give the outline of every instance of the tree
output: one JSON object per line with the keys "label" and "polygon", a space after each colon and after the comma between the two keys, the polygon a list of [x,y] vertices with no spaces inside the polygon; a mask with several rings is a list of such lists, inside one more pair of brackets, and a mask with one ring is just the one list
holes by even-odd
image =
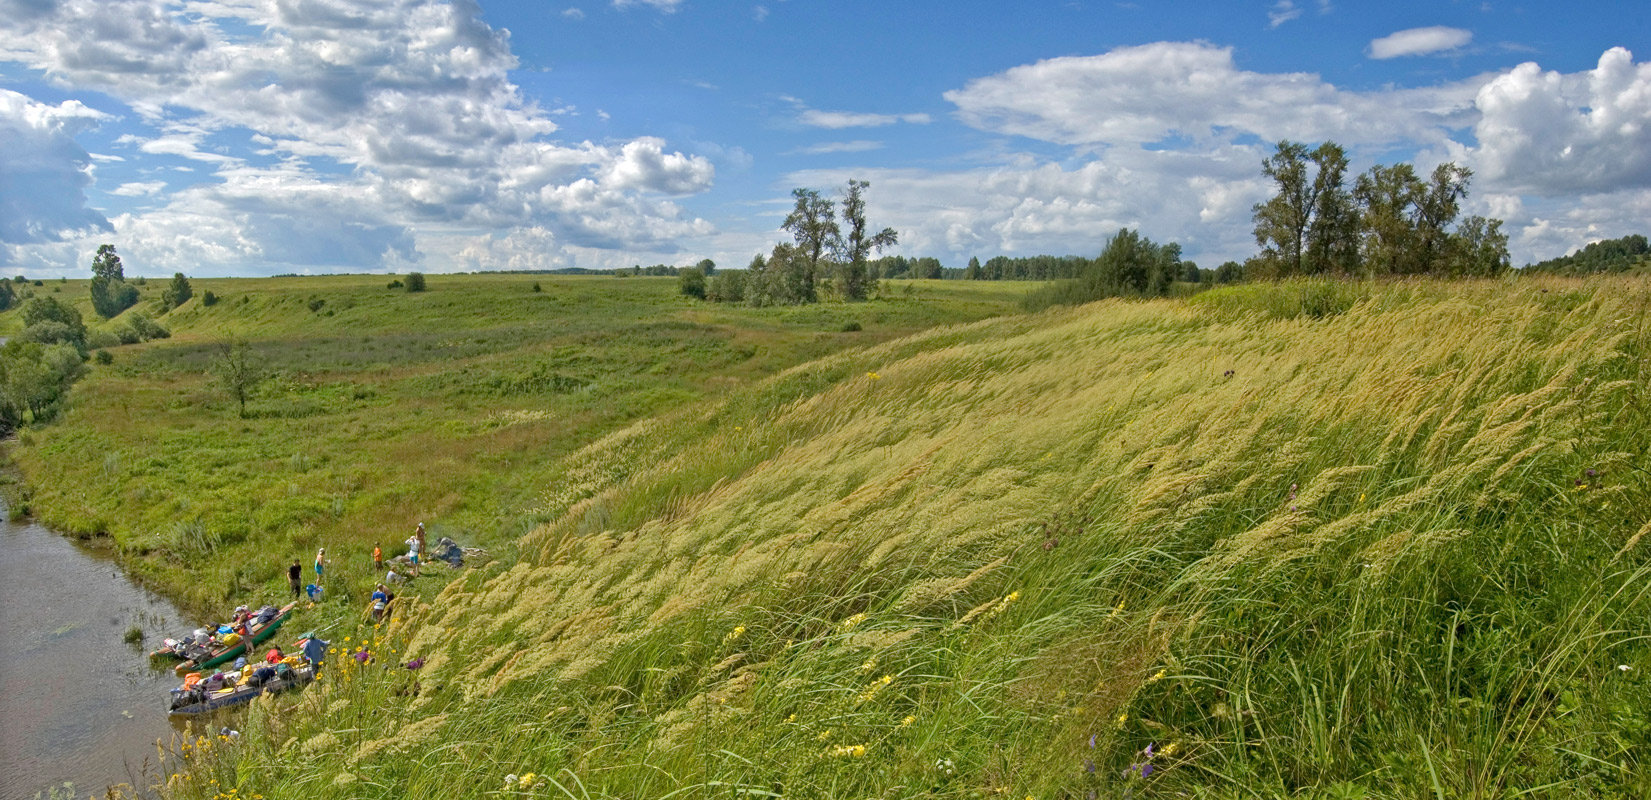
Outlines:
{"label": "tree", "polygon": [[1315,167],[1313,195],[1314,204],[1307,234],[1307,242],[1303,268],[1308,274],[1329,273],[1348,275],[1357,272],[1359,259],[1358,238],[1360,223],[1358,211],[1352,195],[1344,185],[1348,160],[1344,149],[1332,142],[1324,142],[1309,155]]}
{"label": "tree", "polygon": [[1316,187],[1308,175],[1308,150],[1303,144],[1282,140],[1276,144],[1275,153],[1263,161],[1263,174],[1274,181],[1278,191],[1273,198],[1253,206],[1254,235],[1265,256],[1279,263],[1278,272],[1282,274],[1301,274],[1309,225],[1316,202]]}
{"label": "tree", "polygon": [[1220,265],[1215,271],[1215,282],[1220,283],[1236,283],[1244,281],[1244,266],[1239,262],[1230,260]]}
{"label": "tree", "polygon": [[216,356],[211,363],[210,370],[217,383],[238,402],[239,417],[246,418],[246,402],[254,390],[266,378],[266,371],[262,361],[244,340],[230,339],[216,344]]}
{"label": "tree", "polygon": [[1455,233],[1450,236],[1447,248],[1448,256],[1447,274],[1452,276],[1493,277],[1506,272],[1511,266],[1507,247],[1508,235],[1501,231],[1502,220],[1471,215],[1459,224]]}
{"label": "tree", "polygon": [[419,272],[410,272],[407,276],[405,283],[406,291],[410,293],[422,292],[426,290],[426,285],[425,276]]}
{"label": "tree", "polygon": [[168,310],[178,307],[189,300],[193,295],[192,288],[184,273],[179,272],[174,275],[167,289],[163,291],[162,300]]}
{"label": "tree", "polygon": [[821,257],[833,248],[841,234],[833,213],[834,202],[821,196],[817,190],[797,188],[792,193],[796,202],[793,210],[782,223],[782,229],[790,231],[796,244],[793,252],[787,254],[789,259],[799,260],[800,270],[798,286],[802,296],[795,303],[811,303],[819,301],[816,286]]}
{"label": "tree", "polygon": [[876,289],[876,278],[869,276],[866,264],[870,254],[898,243],[898,234],[893,228],[886,228],[876,234],[869,234],[864,211],[864,190],[870,187],[868,182],[850,179],[842,206],[843,220],[848,229],[847,237],[842,237],[838,246],[838,274],[839,288],[844,299],[852,301],[863,300]]}
{"label": "tree", "polygon": [[[75,344],[79,348],[84,350],[86,343],[87,328],[79,311],[71,305],[56,298],[45,296],[37,296],[29,299],[22,306],[21,313],[25,328],[24,333],[39,326],[48,326],[54,331],[63,331],[66,338],[53,338],[52,341],[63,341]],[[29,335],[37,340],[42,337]]]}
{"label": "tree", "polygon": [[687,268],[680,271],[679,276],[679,288],[681,294],[687,296],[702,300],[706,299],[706,278],[697,268]]}
{"label": "tree", "polygon": [[1412,217],[1415,231],[1415,260],[1420,266],[1418,271],[1431,272],[1442,270],[1448,253],[1450,235],[1447,229],[1454,223],[1460,211],[1460,202],[1466,195],[1472,171],[1448,161],[1437,166],[1414,200]]}
{"label": "tree", "polygon": [[1422,187],[1409,163],[1401,163],[1390,166],[1376,165],[1356,180],[1353,194],[1362,216],[1361,256],[1366,272],[1387,275],[1411,273],[1414,269],[1409,262],[1413,254],[1414,231],[1409,211]]}
{"label": "tree", "polygon": [[746,298],[746,285],[748,277],[748,272],[739,270],[723,270],[715,274],[707,284],[706,298],[714,302],[725,302],[736,303],[743,302]]}
{"label": "tree", "polygon": [[981,265],[978,257],[972,256],[969,261],[964,273],[964,279],[969,280],[979,280],[983,278]]}
{"label": "tree", "polygon": [[110,244],[101,244],[96,252],[92,266],[94,277],[100,277],[110,281],[124,282],[123,266],[114,246]]}
{"label": "tree", "polygon": [[699,261],[695,266],[703,276],[710,278],[715,274],[716,264],[712,259],[706,258]]}

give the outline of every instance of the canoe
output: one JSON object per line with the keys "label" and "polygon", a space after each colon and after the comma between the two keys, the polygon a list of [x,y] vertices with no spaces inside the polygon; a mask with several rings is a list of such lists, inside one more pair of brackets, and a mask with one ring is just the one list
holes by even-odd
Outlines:
{"label": "canoe", "polygon": [[310,682],[314,676],[313,667],[308,664],[303,664],[258,686],[239,685],[232,688],[215,690],[204,694],[195,702],[169,710],[169,716],[185,716],[203,714],[222,708],[245,703],[262,694],[278,692]]}
{"label": "canoe", "polygon": [[252,627],[251,642],[238,642],[234,645],[221,648],[200,660],[185,660],[175,668],[176,674],[181,675],[194,671],[208,669],[229,661],[241,655],[247,655],[251,661],[252,647],[265,640],[275,633],[291,614],[297,605],[296,601],[280,609],[275,617],[265,624]]}

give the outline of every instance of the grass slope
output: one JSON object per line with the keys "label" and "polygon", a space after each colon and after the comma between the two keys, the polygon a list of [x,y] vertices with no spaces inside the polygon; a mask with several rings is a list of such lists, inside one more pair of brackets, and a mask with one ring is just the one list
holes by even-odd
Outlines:
{"label": "grass slope", "polygon": [[1651,291],[1642,281],[1527,281],[1322,288],[1292,284],[1214,290],[1191,301],[1117,302],[949,328],[817,360],[711,402],[618,430],[565,459],[540,489],[541,525],[520,539],[520,563],[469,572],[408,618],[334,641],[378,655],[367,667],[348,659],[303,695],[260,702],[239,745],[192,750],[168,794],[203,799],[230,788],[271,797],[1285,797],[1340,798],[1643,797],[1651,794],[1651,555],[1647,555]]}
{"label": "grass slope", "polygon": [[[111,534],[132,571],[206,615],[256,594],[283,594],[282,565],[327,545],[339,572],[357,585],[371,580],[368,555],[375,540],[391,555],[419,519],[466,544],[504,545],[534,524],[529,509],[559,457],[626,423],[697,404],[796,364],[950,322],[975,320],[1017,308],[1021,287],[932,282],[892,285],[887,300],[789,309],[721,308],[679,296],[675,279],[477,275],[429,277],[425,293],[386,290],[384,276],[195,280],[195,299],[158,319],[172,330],[172,339],[113,349],[114,364],[92,367],[60,421],[24,433],[9,451],[28,483],[22,503],[47,524],[83,536]],[[275,376],[251,400],[245,420],[206,374],[217,342],[244,338]],[[83,281],[34,288],[74,299],[93,320]],[[0,315],[0,330],[21,324],[13,310]],[[220,298],[211,308],[201,304],[207,290]]]}

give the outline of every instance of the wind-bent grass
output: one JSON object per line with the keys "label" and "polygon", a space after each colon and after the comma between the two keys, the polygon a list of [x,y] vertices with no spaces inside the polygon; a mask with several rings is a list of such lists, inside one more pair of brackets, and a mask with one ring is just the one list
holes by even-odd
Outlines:
{"label": "wind-bent grass", "polygon": [[1637,797],[1651,795],[1651,555],[1650,421],[1651,289],[1636,280],[1376,285],[1324,292],[1294,284],[1211,291],[1188,301],[1118,302],[946,328],[804,364],[703,406],[616,430],[551,469],[515,565],[468,573],[392,629],[384,660],[424,659],[420,670],[345,667],[316,690],[262,704],[243,743],[173,780],[172,797],[205,798],[204,776],[270,797],[1178,797]]}

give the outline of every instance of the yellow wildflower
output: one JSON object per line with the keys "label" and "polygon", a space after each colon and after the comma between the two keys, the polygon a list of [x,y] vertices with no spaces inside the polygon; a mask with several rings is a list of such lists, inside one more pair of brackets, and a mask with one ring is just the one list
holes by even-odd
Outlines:
{"label": "yellow wildflower", "polygon": [[915,716],[909,715],[903,718],[898,727],[903,728],[909,727],[911,725],[915,722]]}
{"label": "yellow wildflower", "polygon": [[872,380],[876,380],[880,379],[880,375],[875,372],[867,372],[866,374],[868,378]]}
{"label": "yellow wildflower", "polygon": [[1163,756],[1172,756],[1179,748],[1178,742],[1172,742],[1168,744],[1160,751]]}
{"label": "yellow wildflower", "polygon": [[852,629],[867,619],[867,613],[857,613],[844,620],[839,626],[839,631],[847,631]]}
{"label": "yellow wildflower", "polygon": [[841,745],[833,748],[833,754],[840,757],[860,757],[865,755],[867,750],[866,745]]}
{"label": "yellow wildflower", "polygon": [[1118,727],[1122,727],[1127,721],[1128,717],[1127,712],[1122,712],[1115,718],[1115,723]]}
{"label": "yellow wildflower", "polygon": [[1148,679],[1148,683],[1154,683],[1164,678],[1167,672],[1163,669],[1161,669]]}

